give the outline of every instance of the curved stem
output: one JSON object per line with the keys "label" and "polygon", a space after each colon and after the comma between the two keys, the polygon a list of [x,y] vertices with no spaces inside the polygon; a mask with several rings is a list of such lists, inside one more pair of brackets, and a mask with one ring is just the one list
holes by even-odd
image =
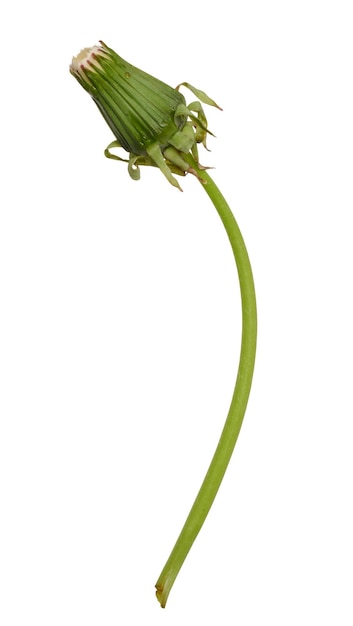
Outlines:
{"label": "curved stem", "polygon": [[225,199],[215,184],[206,172],[199,169],[194,159],[189,155],[185,158],[203,182],[201,184],[213,203],[222,221],[230,242],[236,262],[240,286],[242,306],[242,336],[240,357],[237,377],[234,391],[228,415],[217,447],[206,475],[193,505],[172,551],[162,571],[156,584],[156,596],[164,609],[171,589],[181,567],[210,510],[223,478],[236,443],[245,412],[251,388],[256,352],[257,322],[255,289],[251,267],[247,251],[240,231],[236,221]]}

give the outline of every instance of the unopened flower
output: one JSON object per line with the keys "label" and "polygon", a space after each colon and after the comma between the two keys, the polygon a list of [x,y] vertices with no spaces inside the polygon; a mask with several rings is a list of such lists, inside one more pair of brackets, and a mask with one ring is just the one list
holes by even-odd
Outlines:
{"label": "unopened flower", "polygon": [[[128,170],[133,179],[140,178],[139,165],[151,165],[159,167],[170,183],[180,189],[179,185],[172,173],[183,175],[189,172],[195,174],[195,170],[185,161],[185,155],[191,153],[198,164],[197,144],[202,143],[206,148],[207,120],[200,102],[217,107],[216,103],[205,94],[188,83],[182,83],[175,89],[128,63],[101,41],[99,45],[82,50],[71,62],[70,71],[82,86],[92,97],[116,138],[105,150],[106,157],[128,162]],[[198,99],[187,107],[185,99],[178,89],[182,85],[186,86]],[[117,147],[121,147],[130,154],[128,159],[122,158],[110,151]]]}

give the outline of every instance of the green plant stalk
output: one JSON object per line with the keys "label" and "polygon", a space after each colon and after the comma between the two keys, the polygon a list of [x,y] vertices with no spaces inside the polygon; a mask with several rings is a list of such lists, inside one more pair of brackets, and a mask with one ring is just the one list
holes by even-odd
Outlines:
{"label": "green plant stalk", "polygon": [[206,475],[193,505],[172,551],[156,583],[156,595],[161,607],[165,607],[169,594],[176,578],[206,518],[215,498],[227,468],[239,434],[246,409],[251,387],[255,362],[257,331],[257,315],[255,290],[251,266],[247,250],[241,232],[230,208],[222,194],[206,171],[200,169],[191,155],[186,155],[185,159],[197,173],[202,181],[202,186],[213,203],[226,230],[234,255],[238,273],[242,306],[242,338],[238,372],[233,395],[228,415],[217,447]]}

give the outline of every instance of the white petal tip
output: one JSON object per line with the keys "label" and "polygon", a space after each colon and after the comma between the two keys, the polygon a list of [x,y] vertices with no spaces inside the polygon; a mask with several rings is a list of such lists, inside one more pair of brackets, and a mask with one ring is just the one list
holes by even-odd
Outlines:
{"label": "white petal tip", "polygon": [[99,56],[106,55],[104,50],[100,45],[96,45],[90,48],[85,48],[81,50],[79,54],[75,57],[73,57],[70,67],[70,69],[73,73],[77,73],[81,75],[84,69],[94,70],[94,67],[99,67]]}

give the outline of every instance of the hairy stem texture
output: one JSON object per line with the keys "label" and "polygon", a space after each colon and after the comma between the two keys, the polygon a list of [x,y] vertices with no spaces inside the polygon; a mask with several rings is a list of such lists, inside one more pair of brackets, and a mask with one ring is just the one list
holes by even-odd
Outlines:
{"label": "hairy stem texture", "polygon": [[228,415],[215,452],[206,475],[193,505],[172,551],[162,571],[156,584],[156,596],[162,607],[165,607],[170,591],[189,551],[203,524],[212,505],[225,473],[236,443],[246,409],[251,387],[255,361],[257,330],[257,316],[255,290],[251,267],[246,247],[241,233],[232,212],[223,196],[209,175],[204,171],[199,169],[194,159],[189,155],[187,159],[189,163],[203,181],[202,186],[213,203],[226,230],[234,255],[238,273],[242,306],[242,338],[238,372],[233,395]]}

